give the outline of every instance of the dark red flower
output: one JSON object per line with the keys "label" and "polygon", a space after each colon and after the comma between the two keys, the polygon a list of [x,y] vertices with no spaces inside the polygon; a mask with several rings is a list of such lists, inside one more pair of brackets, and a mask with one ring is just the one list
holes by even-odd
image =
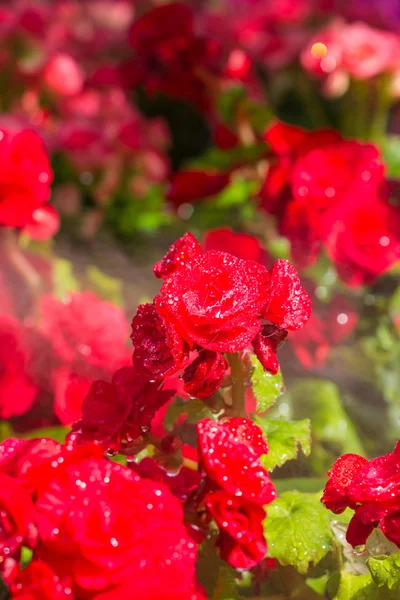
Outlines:
{"label": "dark red flower", "polygon": [[164,405],[174,395],[174,390],[162,390],[162,383],[148,382],[139,375],[133,367],[124,367],[115,373],[111,384],[101,380],[94,382],[82,405],[82,419],[73,428],[73,436],[78,436],[79,441],[94,440],[107,448],[114,448],[118,450],[122,441],[129,443],[149,431],[151,423],[158,409]]}
{"label": "dark red flower", "polygon": [[236,569],[248,569],[252,568],[263,560],[266,554],[267,546],[264,536],[263,523],[266,514],[262,507],[250,501],[222,491],[208,493],[206,500],[206,507],[218,525],[220,532],[217,543],[220,549],[220,556]]}
{"label": "dark red flower", "polygon": [[186,203],[192,203],[196,201],[205,199],[215,195],[222,191],[229,183],[230,179],[230,173],[221,173],[217,171],[210,171],[195,169],[187,169],[178,172],[172,177],[167,195],[167,199],[177,207]]}
{"label": "dark red flower", "polygon": [[16,600],[73,600],[72,591],[68,586],[61,583],[59,578],[48,564],[42,561],[34,560],[20,572],[17,578],[13,583],[10,589],[11,597]]}
{"label": "dark red flower", "polygon": [[196,471],[190,469],[186,467],[182,467],[178,473],[174,473],[168,472],[163,468],[152,458],[144,458],[137,464],[131,466],[142,477],[153,481],[162,483],[170,489],[173,495],[177,497],[182,502],[186,502],[191,493],[198,488],[200,481],[200,474]]}
{"label": "dark red flower", "polygon": [[131,338],[134,345],[133,363],[138,373],[150,379],[163,379],[167,376],[172,374],[187,364],[188,358],[188,349],[187,345],[174,329],[168,326],[168,321],[164,322],[158,313],[154,304],[144,304],[139,306],[136,314],[132,322],[132,331]]}
{"label": "dark red flower", "polygon": [[281,330],[274,326],[266,325],[260,333],[255,338],[252,342],[255,354],[262,365],[265,371],[268,371],[274,375],[279,371],[279,363],[277,357],[277,351],[279,347],[285,340],[288,334],[287,330]]}
{"label": "dark red flower", "polygon": [[344,455],[337,460],[330,473],[330,479],[326,486],[322,500],[327,507],[334,512],[338,513],[349,507],[356,511],[349,525],[346,537],[347,541],[355,547],[364,545],[369,535],[375,527],[379,527],[389,540],[400,546],[399,526],[400,522],[400,444],[398,443],[394,451],[381,457],[369,461],[357,455]]}
{"label": "dark red flower", "polygon": [[250,260],[265,264],[267,261],[267,256],[258,239],[250,235],[243,233],[237,233],[228,228],[223,227],[206,232],[203,243],[204,250],[216,250],[226,252],[244,260]]}
{"label": "dark red flower", "polygon": [[15,565],[19,564],[21,546],[24,544],[33,548],[35,544],[37,536],[35,524],[35,509],[30,495],[20,482],[6,474],[0,472],[0,570],[6,579],[13,573]]}
{"label": "dark red flower", "polygon": [[[97,449],[92,455],[90,447],[67,453],[63,462],[52,468],[52,476],[38,495],[36,503],[41,544],[37,549],[37,556],[50,565],[61,580],[69,578],[73,594],[80,598],[102,598],[101,593],[113,595],[133,587],[136,595],[144,600],[155,600],[164,596],[167,589],[167,597],[186,600],[192,587],[196,549],[186,532],[183,522],[181,505],[164,485],[140,478],[129,469],[98,457]],[[157,539],[157,544],[150,544],[149,539]]]}
{"label": "dark red flower", "polygon": [[31,367],[33,358],[27,333],[21,324],[11,316],[0,315],[0,418],[5,419],[24,414],[32,405],[38,393],[39,388],[31,372]]}
{"label": "dark red flower", "polygon": [[202,253],[202,248],[195,238],[191,233],[187,232],[171,246],[168,252],[161,261],[157,262],[153,268],[154,274],[159,278],[166,278],[175,271],[185,267],[187,262],[196,255]]}
{"label": "dark red flower", "polygon": [[127,68],[133,73],[126,73],[127,82],[134,85],[143,84],[149,93],[160,92],[176,98],[187,99],[193,102],[201,108],[206,108],[208,104],[208,90],[198,71],[214,71],[220,55],[220,48],[218,43],[212,39],[195,35],[192,10],[187,5],[177,2],[158,6],[143,15],[132,24],[129,35],[130,46],[135,50],[135,55],[131,63]]}
{"label": "dark red flower", "polygon": [[52,179],[52,171],[41,139],[33,130],[24,130],[17,132],[1,128],[0,139],[0,225],[16,227],[22,227],[32,222],[32,214],[49,200],[50,186]]}
{"label": "dark red flower", "polygon": [[274,265],[271,274],[268,289],[270,296],[269,301],[263,315],[264,318],[277,325],[281,328],[293,331],[303,327],[308,320],[311,314],[311,301],[309,296],[306,291],[302,288],[297,271],[289,261],[283,260],[278,260]]}
{"label": "dark red flower", "polygon": [[209,251],[195,257],[186,264],[186,268],[175,272],[165,281],[155,301],[159,313],[190,345],[197,344],[204,348],[218,352],[233,352],[243,350],[261,329],[260,314],[268,299],[267,287],[269,276],[265,268],[255,262],[242,260],[218,251]]}
{"label": "dark red flower", "polygon": [[185,370],[183,375],[183,379],[185,383],[184,390],[189,396],[202,399],[208,398],[218,390],[228,368],[228,364],[221,354],[211,351],[202,350],[199,355]]}
{"label": "dark red flower", "polygon": [[197,425],[200,462],[202,468],[210,479],[221,488],[227,492],[236,496],[245,498],[262,506],[272,501],[276,497],[276,492],[267,472],[262,466],[260,460],[261,455],[268,453],[268,447],[263,438],[261,429],[250,420],[245,418],[233,418],[218,422],[208,419],[203,419]]}

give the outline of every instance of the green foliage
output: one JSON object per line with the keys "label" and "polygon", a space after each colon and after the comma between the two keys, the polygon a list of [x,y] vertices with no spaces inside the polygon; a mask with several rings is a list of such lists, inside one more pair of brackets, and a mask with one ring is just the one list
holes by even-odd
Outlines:
{"label": "green foliage", "polygon": [[297,491],[284,493],[266,508],[267,516],[264,522],[265,535],[268,545],[269,556],[277,559],[283,566],[292,565],[301,573],[306,573],[310,564],[315,565],[332,549],[334,538],[330,525],[330,514],[320,502],[320,494],[303,494]]}
{"label": "green foliage", "polygon": [[363,575],[354,575],[344,571],[340,573],[340,579],[339,586],[333,600],[378,600],[378,590],[369,574]]}
{"label": "green foliage", "polygon": [[254,369],[252,376],[252,383],[253,389],[257,402],[256,413],[262,413],[268,410],[275,402],[284,390],[284,386],[282,374],[280,369],[276,375],[272,375],[264,370],[260,362],[255,355],[251,355],[251,359]]}
{"label": "green foliage", "polygon": [[388,176],[396,179],[400,179],[400,136],[387,136],[383,139],[382,144],[382,149],[384,157],[388,170]]}
{"label": "green foliage", "polygon": [[68,260],[57,258],[53,263],[53,287],[54,285],[53,294],[60,300],[65,300],[69,293],[79,291],[79,284],[74,274],[72,265]]}
{"label": "green foliage", "polygon": [[329,467],[340,453],[350,453],[365,454],[364,449],[353,424],[343,407],[339,390],[333,382],[309,378],[297,382],[291,387],[289,397],[291,401],[292,413],[295,418],[303,418],[311,415],[313,447],[313,451],[310,458],[313,467],[316,472],[323,472]]}
{"label": "green foliage", "polygon": [[122,282],[107,275],[101,271],[95,266],[90,266],[87,270],[86,275],[89,288],[98,296],[103,299],[119,306],[123,306],[122,286]]}
{"label": "green foliage", "polygon": [[368,559],[367,564],[373,579],[377,586],[381,587],[385,587],[389,590],[400,590],[400,552],[389,556],[375,556]]}
{"label": "green foliage", "polygon": [[70,428],[66,427],[59,425],[61,426],[54,426],[32,430],[25,436],[27,439],[36,438],[49,438],[54,440],[60,443],[64,443],[66,435],[70,432]]}
{"label": "green foliage", "polygon": [[310,577],[306,579],[306,584],[315,592],[321,595],[321,597],[324,593],[329,576],[328,574],[324,574],[324,575],[317,577]]}
{"label": "green foliage", "polygon": [[262,457],[263,466],[270,471],[277,467],[281,466],[288,461],[296,458],[300,448],[307,457],[311,450],[311,424],[309,419],[305,419],[298,421],[270,420],[263,418],[257,418],[256,422],[261,428],[267,441],[269,448],[268,454]]}
{"label": "green foliage", "polygon": [[189,402],[177,396],[173,400],[169,405],[164,420],[164,426],[167,431],[172,431],[178,418],[182,416],[186,416],[186,423],[193,424],[206,417],[215,418],[215,416],[204,401],[195,399],[191,399]]}

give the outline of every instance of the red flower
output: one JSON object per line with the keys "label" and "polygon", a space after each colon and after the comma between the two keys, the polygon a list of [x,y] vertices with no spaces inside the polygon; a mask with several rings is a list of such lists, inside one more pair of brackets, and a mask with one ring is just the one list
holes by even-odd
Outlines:
{"label": "red flower", "polygon": [[157,262],[153,269],[154,274],[159,278],[166,278],[175,271],[184,267],[189,260],[202,252],[201,246],[200,245],[192,234],[188,232],[181,238],[172,244],[168,252],[161,261]]}
{"label": "red flower", "polygon": [[13,583],[10,589],[11,597],[16,600],[73,600],[71,588],[61,583],[59,578],[48,564],[42,561],[34,560],[29,565],[21,571],[18,577]]}
{"label": "red flower", "polygon": [[193,258],[187,263],[186,268],[175,272],[165,281],[155,301],[159,313],[190,345],[197,344],[205,348],[219,352],[232,352],[243,350],[260,330],[260,314],[268,299],[267,286],[269,275],[265,268],[255,262],[242,260],[225,253],[214,251],[209,251]]}
{"label": "red flower", "polygon": [[348,491],[349,487],[358,471],[368,463],[367,459],[355,454],[345,454],[337,459],[331,470],[328,472],[329,480],[325,488],[322,500],[326,507],[336,514],[343,512],[347,507],[352,505]]}
{"label": "red flower", "polygon": [[342,214],[335,213],[330,217],[332,225],[326,239],[326,244],[330,258],[334,261],[340,276],[349,286],[358,286],[368,284],[396,264],[400,259],[400,210],[374,195],[367,197],[365,193],[356,202],[352,203],[344,209]]}
{"label": "red flower", "polygon": [[268,371],[274,375],[278,373],[279,367],[277,356],[277,351],[279,347],[285,340],[288,334],[287,330],[281,330],[276,327],[269,325],[263,327],[263,329],[255,338],[252,343],[256,356],[261,363],[265,371]]}
{"label": "red flower", "polygon": [[0,136],[0,225],[15,227],[23,227],[31,222],[34,211],[44,205],[49,199],[52,176],[51,168],[40,137],[34,131],[26,130],[15,132],[1,128]]}
{"label": "red flower", "polygon": [[51,439],[47,438],[24,440],[11,438],[4,441],[0,446],[0,472],[8,475],[19,480],[29,491],[34,492],[44,483],[43,470],[44,465],[52,464],[57,464],[57,460],[61,459],[62,446],[58,443]]}
{"label": "red flower", "polygon": [[[61,580],[71,579],[73,593],[80,597],[90,599],[114,594],[134,588],[137,596],[144,600],[154,600],[165,597],[165,590],[169,590],[166,597],[186,600],[192,587],[196,549],[187,534],[182,521],[182,510],[179,502],[164,485],[141,479],[125,467],[97,457],[97,451],[92,454],[90,448],[83,449],[65,455],[65,460],[52,469],[52,477],[38,495],[36,503],[41,543],[37,550],[38,557],[50,565]],[[156,545],[148,542],[152,539],[157,539]]]}
{"label": "red flower", "polygon": [[312,133],[298,127],[289,125],[282,122],[276,122],[264,134],[264,139],[270,146],[277,160],[268,170],[267,177],[260,192],[263,208],[268,212],[280,217],[284,214],[286,206],[292,195],[290,187],[292,174],[297,159],[313,149],[336,143],[342,139],[339,133],[332,130],[319,130]]}
{"label": "red flower", "polygon": [[20,482],[5,474],[0,472],[0,568],[6,580],[13,575],[14,568],[20,559],[20,549],[23,544],[34,548],[36,540],[35,515],[35,509],[30,495]]}
{"label": "red flower", "polygon": [[182,503],[186,501],[192,492],[198,488],[200,481],[200,477],[199,473],[186,467],[182,467],[177,474],[165,471],[153,458],[144,458],[137,464],[133,464],[132,468],[142,477],[153,481],[162,483],[170,489],[173,495],[177,497]]}
{"label": "red flower", "polygon": [[177,207],[185,203],[190,203],[214,196],[223,190],[229,184],[230,178],[230,173],[222,173],[215,171],[209,171],[194,169],[186,169],[177,173],[172,177],[169,190],[166,198]]}
{"label": "red flower", "polygon": [[273,267],[269,284],[268,289],[270,296],[269,301],[263,315],[269,321],[277,325],[282,329],[292,330],[296,330],[304,326],[310,317],[311,313],[311,301],[309,296],[306,291],[302,288],[296,269],[287,260],[277,260]]}
{"label": "red flower", "polygon": [[345,140],[312,149],[297,159],[293,170],[291,182],[293,195],[298,200],[308,205],[312,211],[319,213],[337,204],[349,194],[354,193],[356,185],[358,194],[363,195],[364,190],[376,189],[378,185],[382,183],[384,176],[384,169],[378,148],[370,144],[363,144],[357,141]]}
{"label": "red flower", "polygon": [[45,206],[38,208],[33,211],[31,221],[27,223],[23,230],[30,238],[36,241],[45,241],[51,238],[58,232],[60,225],[60,219],[55,209],[49,205],[45,205]]}
{"label": "red flower", "polygon": [[266,514],[262,507],[244,498],[240,498],[224,491],[218,491],[207,494],[206,505],[208,510],[218,525],[220,532],[217,543],[220,549],[220,556],[236,569],[250,569],[262,561],[266,554],[267,546],[264,536],[262,524]]}
{"label": "red flower", "polygon": [[76,365],[88,364],[94,367],[102,369],[110,373],[127,363],[127,340],[129,325],[121,309],[110,303],[101,300],[91,292],[72,293],[63,303],[51,296],[44,296],[41,300],[41,331],[51,339],[56,352],[63,361]]}
{"label": "red flower", "polygon": [[186,369],[183,375],[183,379],[185,383],[184,390],[189,396],[204,399],[209,397],[215,393],[219,388],[225,375],[225,373],[228,368],[228,364],[221,354],[215,352],[202,350],[199,355]]}
{"label": "red flower", "polygon": [[221,422],[215,422],[208,419],[201,420],[197,425],[200,460],[201,467],[212,481],[225,491],[236,496],[245,498],[262,506],[269,503],[275,498],[276,492],[268,474],[262,466],[260,460],[261,455],[268,453],[268,447],[263,438],[261,429],[250,420],[243,418],[232,418]]}
{"label": "red flower", "polygon": [[132,322],[132,331],[131,338],[134,345],[133,363],[138,373],[151,379],[162,379],[183,367],[188,362],[188,348],[184,341],[173,328],[168,327],[168,322],[164,323],[153,304],[144,304],[139,306],[136,314]]}
{"label": "red flower", "polygon": [[204,250],[216,250],[226,252],[244,260],[249,260],[265,264],[267,261],[267,255],[257,238],[247,234],[234,232],[228,228],[222,228],[215,229],[207,232],[204,238],[203,244]]}
{"label": "red flower", "polygon": [[174,390],[162,390],[162,384],[143,380],[132,367],[124,367],[115,373],[111,384],[101,380],[94,382],[82,405],[82,419],[73,428],[72,440],[77,436],[80,441],[95,440],[107,448],[114,448],[118,450],[122,441],[131,442],[150,430],[151,421],[157,412],[174,394]]}
{"label": "red flower", "polygon": [[27,333],[16,319],[10,316],[0,315],[0,418],[5,419],[23,414],[31,407],[39,390],[30,370],[33,358]]}
{"label": "red flower", "polygon": [[338,459],[329,474],[330,480],[326,486],[322,500],[327,507],[337,513],[342,512],[347,506],[356,511],[348,527],[346,540],[355,547],[363,545],[374,528],[379,527],[388,539],[400,547],[400,532],[399,528],[400,510],[400,443],[393,452],[369,461],[357,455],[344,455]]}

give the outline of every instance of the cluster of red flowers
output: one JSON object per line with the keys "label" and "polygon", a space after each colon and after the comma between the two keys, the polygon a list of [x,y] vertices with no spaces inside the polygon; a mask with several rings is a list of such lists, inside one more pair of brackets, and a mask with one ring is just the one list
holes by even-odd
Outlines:
{"label": "cluster of red flowers", "polygon": [[121,309],[98,298],[90,292],[78,292],[70,295],[62,302],[47,294],[41,297],[35,322],[30,319],[20,320],[16,315],[4,313],[4,305],[0,310],[0,419],[14,419],[14,425],[19,429],[25,430],[58,422],[69,425],[80,417],[82,402],[94,380],[100,377],[110,379],[115,369],[130,363],[127,335],[128,323]]}
{"label": "cluster of red flowers", "polygon": [[[140,478],[133,470],[105,459],[99,446],[88,445],[75,449],[44,438],[26,441],[11,439],[0,445],[0,532],[0,570],[5,581],[9,584],[12,598],[24,599],[73,600],[115,600],[130,596],[132,589],[142,599],[199,600],[204,596],[196,594],[194,569],[197,551],[184,526],[182,508],[165,485]],[[21,550],[24,546],[33,552],[30,564],[20,572]],[[157,543],[149,543],[156,536]]]}
{"label": "cluster of red flowers", "polygon": [[[149,433],[156,416],[175,394],[176,373],[183,370],[184,391],[189,395],[208,399],[227,380],[227,386],[234,386],[237,373],[229,372],[228,360],[246,350],[251,344],[265,368],[275,373],[278,367],[276,352],[278,342],[286,337],[288,331],[303,327],[310,315],[310,301],[291,264],[279,260],[270,271],[256,261],[242,259],[218,250],[203,250],[191,234],[187,234],[173,245],[167,255],[153,268],[157,277],[163,278],[163,286],[152,304],[140,305],[132,323],[133,366],[123,366],[126,356],[120,333],[125,328],[120,313],[88,294],[75,294],[64,304],[44,295],[38,329],[18,327],[9,315],[4,317],[4,335],[1,376],[2,398],[18,398],[25,411],[41,393],[35,349],[47,342],[50,354],[63,362],[52,370],[55,380],[70,387],[61,401],[55,389],[57,415],[63,408],[71,415],[82,380],[101,370],[117,369],[111,382],[99,380],[92,385],[82,405],[82,416],[63,446],[49,439],[7,440],[0,446],[0,533],[0,570],[13,598],[48,598],[52,600],[111,600],[122,597],[133,587],[142,599],[200,600],[203,596],[193,578],[198,544],[207,533],[212,519],[220,529],[217,543],[222,557],[236,568],[249,569],[261,562],[267,553],[262,523],[266,515],[265,508],[277,495],[260,458],[269,451],[260,428],[246,417],[225,415],[220,420],[202,419],[197,425],[197,450],[174,435],[161,434],[161,438]],[[155,445],[157,453],[136,463],[131,455],[127,468],[104,457],[104,453],[134,455],[150,444]],[[21,571],[22,547],[32,550],[32,561]],[[232,391],[232,409],[243,413],[244,407],[235,406]],[[157,545],[148,541],[157,530]],[[190,522],[184,524],[183,514],[191,514]],[[37,346],[27,346],[31,338]],[[212,234],[206,244],[212,245]]]}
{"label": "cluster of red flowers", "polygon": [[400,258],[400,212],[398,207],[389,202],[390,186],[385,183],[385,170],[379,150],[373,145],[344,139],[334,130],[322,130],[311,132],[277,122],[266,131],[265,140],[271,146],[275,159],[268,172],[266,180],[260,193],[264,210],[278,217],[280,230],[291,241],[293,259],[300,265],[305,266],[314,263],[323,247],[335,265],[341,278],[352,287],[369,283],[393,266]]}
{"label": "cluster of red flowers", "polygon": [[326,507],[336,514],[340,514],[348,507],[355,511],[347,531],[347,541],[354,547],[363,546],[371,532],[378,527],[390,541],[400,547],[400,493],[399,482],[400,460],[400,443],[398,443],[393,452],[369,461],[361,456],[354,454],[347,454],[340,457],[332,467],[322,500]]}
{"label": "cluster of red flowers", "polygon": [[249,569],[262,561],[266,554],[267,547],[263,531],[262,522],[266,515],[264,507],[276,498],[276,491],[267,472],[261,465],[260,457],[268,452],[268,447],[263,437],[261,429],[250,420],[243,418],[232,418],[218,423],[208,419],[200,421],[197,426],[201,470],[207,477],[206,482],[202,489],[203,498],[199,499],[199,507],[205,506],[207,516],[215,521],[219,529],[219,535],[217,541],[221,557],[238,569]]}

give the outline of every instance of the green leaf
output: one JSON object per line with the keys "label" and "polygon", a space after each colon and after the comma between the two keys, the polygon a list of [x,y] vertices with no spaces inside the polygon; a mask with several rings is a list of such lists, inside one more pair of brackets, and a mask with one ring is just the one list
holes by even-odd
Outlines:
{"label": "green leaf", "polygon": [[29,431],[25,436],[20,436],[28,439],[35,438],[43,438],[43,437],[52,439],[60,443],[64,443],[66,435],[70,432],[70,428],[62,426],[55,426],[51,427],[36,429]]}
{"label": "green leaf", "polygon": [[256,191],[256,187],[253,181],[245,181],[245,180],[236,178],[215,197],[215,206],[219,208],[226,208],[246,203],[248,203],[249,199]]}
{"label": "green leaf", "polygon": [[290,478],[274,479],[274,483],[279,495],[284,492],[296,490],[300,492],[309,493],[320,493],[320,496],[326,484],[326,476],[322,477],[310,477]]}
{"label": "green leaf", "polygon": [[251,355],[251,359],[254,369],[252,376],[252,384],[257,403],[256,412],[258,413],[262,413],[269,409],[274,404],[277,399],[284,391],[284,386],[282,374],[280,369],[276,375],[265,372],[261,364],[255,355]]}
{"label": "green leaf", "polygon": [[305,418],[312,414],[313,451],[310,458],[314,468],[318,472],[326,471],[339,454],[346,453],[366,454],[353,424],[343,407],[339,390],[335,384],[327,380],[311,379],[305,379],[295,383],[290,389],[289,397],[291,402],[292,416],[296,418]]}
{"label": "green leaf", "polygon": [[388,171],[388,176],[396,179],[400,179],[400,136],[387,136],[382,143],[382,149],[385,161],[387,165]]}
{"label": "green leaf", "polygon": [[324,593],[325,589],[329,576],[328,574],[325,574],[319,577],[311,577],[306,579],[306,584],[314,591],[322,596]]}
{"label": "green leaf", "polygon": [[378,590],[369,574],[363,575],[355,575],[343,571],[340,575],[340,580],[339,587],[335,596],[334,595],[334,600],[378,600]]}
{"label": "green leaf", "polygon": [[301,573],[306,573],[310,564],[315,565],[330,551],[333,545],[334,537],[330,525],[330,514],[320,502],[320,494],[303,494],[296,491],[284,493],[267,507],[267,516],[264,522],[265,535],[268,545],[268,552],[270,556],[280,561],[283,566],[292,565]]}
{"label": "green leaf", "polygon": [[307,457],[311,450],[311,424],[309,419],[305,419],[298,421],[270,420],[256,417],[255,421],[261,428],[269,446],[269,453],[261,458],[263,465],[267,470],[272,470],[276,467],[281,466],[288,461],[296,458],[300,448]]}
{"label": "green leaf", "polygon": [[101,271],[95,266],[89,266],[86,273],[87,281],[90,288],[96,295],[103,299],[119,306],[123,306],[122,286],[122,282],[107,275]]}
{"label": "green leaf", "polygon": [[193,424],[197,423],[200,419],[208,417],[215,419],[215,415],[207,406],[203,401],[196,399],[191,399],[189,402],[177,396],[173,400],[169,405],[164,420],[164,426],[167,431],[172,431],[176,423],[177,419],[185,414],[187,423]]}
{"label": "green leaf", "polygon": [[400,590],[400,552],[389,556],[376,556],[368,559],[367,564],[375,583],[380,587],[384,586],[390,590]]}
{"label": "green leaf", "polygon": [[74,276],[72,264],[68,261],[64,259],[56,259],[53,264],[53,275],[54,295],[60,300],[64,300],[72,292],[79,291],[79,285],[78,281]]}

